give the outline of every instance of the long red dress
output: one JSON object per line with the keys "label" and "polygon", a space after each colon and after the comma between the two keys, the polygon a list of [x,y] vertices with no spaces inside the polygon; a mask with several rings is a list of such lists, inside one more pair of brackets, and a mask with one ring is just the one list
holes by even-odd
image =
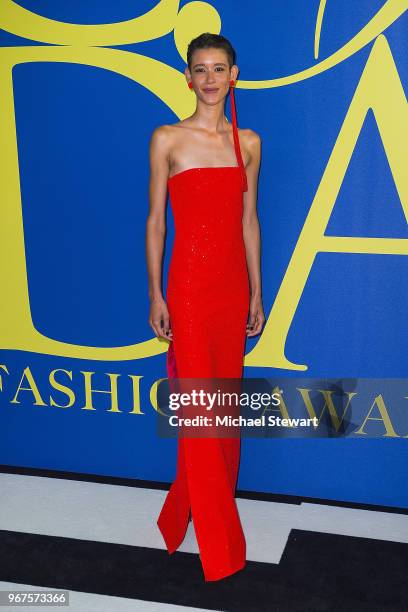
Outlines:
{"label": "long red dress", "polygon": [[[167,355],[167,377],[190,378],[241,378],[242,374],[249,303],[249,283],[242,224],[243,206],[243,192],[247,190],[247,179],[240,149],[236,118],[234,92],[230,87],[232,124],[237,166],[190,168],[170,177],[168,181],[169,194],[175,225],[175,239],[170,263],[166,296],[173,336]],[[246,544],[235,500],[241,438],[188,438],[178,437],[178,446],[176,479],[171,486],[157,521],[169,554],[173,553],[183,541],[189,521],[190,509],[200,554],[205,581],[215,581],[234,573],[244,567],[246,562]]]}

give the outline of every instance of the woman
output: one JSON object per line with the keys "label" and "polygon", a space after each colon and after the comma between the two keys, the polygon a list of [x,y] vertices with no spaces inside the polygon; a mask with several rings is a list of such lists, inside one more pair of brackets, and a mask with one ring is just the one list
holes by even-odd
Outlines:
{"label": "woman", "polygon": [[[219,35],[204,33],[191,41],[188,47],[185,74],[188,85],[197,98],[196,110],[191,116],[177,123],[158,127],[153,132],[150,145],[150,209],[146,233],[150,306],[149,322],[156,335],[170,340],[167,361],[168,377],[189,378],[242,378],[245,338],[259,334],[265,320],[261,298],[260,259],[260,235],[256,207],[261,144],[258,134],[249,129],[237,130],[233,88],[238,74],[234,50],[227,39]],[[178,548],[184,538],[191,512],[206,581],[218,580],[239,571],[245,566],[246,544],[235,501],[235,490],[238,470],[240,438],[178,438],[177,476],[170,489],[157,522],[170,554]],[[166,293],[167,305],[161,291],[161,272],[165,230],[165,207],[168,188],[176,230]],[[230,90],[232,127],[224,115],[225,98]]]}

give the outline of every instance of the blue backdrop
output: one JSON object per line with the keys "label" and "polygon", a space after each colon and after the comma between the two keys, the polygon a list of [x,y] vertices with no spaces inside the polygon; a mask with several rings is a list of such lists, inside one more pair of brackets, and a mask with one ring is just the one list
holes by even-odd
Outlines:
{"label": "blue backdrop", "polygon": [[[408,235],[408,185],[407,176],[408,108],[405,94],[408,74],[406,1],[255,0],[248,5],[227,0],[204,2],[99,1],[3,0],[0,5],[1,193],[0,267],[2,282],[0,341],[1,463],[171,482],[175,474],[176,441],[157,437],[155,394],[158,381],[165,377],[165,342],[155,339],[148,323],[149,307],[145,255],[145,225],[148,212],[149,140],[154,127],[186,117],[195,109],[184,76],[186,43],[204,30],[224,34],[237,49],[240,72],[236,93],[239,126],[253,128],[263,141],[258,202],[262,239],[263,300],[267,321],[263,335],[247,340],[245,376],[407,377]],[[243,440],[238,489],[400,506],[408,506],[406,479],[408,463],[408,429],[386,439]],[[168,206],[168,235],[163,274],[166,279],[173,235],[172,215]]]}

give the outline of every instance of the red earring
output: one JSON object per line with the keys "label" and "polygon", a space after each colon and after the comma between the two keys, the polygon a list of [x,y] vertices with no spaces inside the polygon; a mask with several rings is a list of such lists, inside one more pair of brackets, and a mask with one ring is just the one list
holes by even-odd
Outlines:
{"label": "red earring", "polygon": [[235,85],[235,81],[234,80],[230,80],[230,87],[234,87]]}
{"label": "red earring", "polygon": [[193,87],[193,85],[191,81],[189,83],[188,81],[188,86],[191,90]]}

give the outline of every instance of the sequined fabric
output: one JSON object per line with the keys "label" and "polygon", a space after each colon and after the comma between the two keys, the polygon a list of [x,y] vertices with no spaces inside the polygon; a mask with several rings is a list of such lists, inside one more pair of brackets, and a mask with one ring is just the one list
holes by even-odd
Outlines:
{"label": "sequined fabric", "polygon": [[242,232],[242,216],[243,212],[242,191],[238,167],[197,169],[175,175],[169,182],[169,192],[175,225],[175,236],[168,277],[167,300],[172,328],[174,349],[179,377],[238,377],[242,375],[243,357],[249,293],[245,251]]}
{"label": "sequined fabric", "polygon": [[[194,168],[183,171],[171,177],[168,182],[169,195],[175,226],[175,236],[169,269],[166,297],[173,334],[167,357],[168,376],[183,378],[240,378],[242,374],[249,301],[249,284],[242,224],[243,206],[243,192],[246,187],[236,129],[236,118],[233,114],[234,140],[238,163],[237,167]],[[246,544],[235,500],[235,492],[239,460],[240,438],[178,438],[177,477],[169,491],[157,522],[169,553],[174,552],[183,541],[188,524],[190,510],[198,544],[205,581],[219,580],[245,567]]]}

